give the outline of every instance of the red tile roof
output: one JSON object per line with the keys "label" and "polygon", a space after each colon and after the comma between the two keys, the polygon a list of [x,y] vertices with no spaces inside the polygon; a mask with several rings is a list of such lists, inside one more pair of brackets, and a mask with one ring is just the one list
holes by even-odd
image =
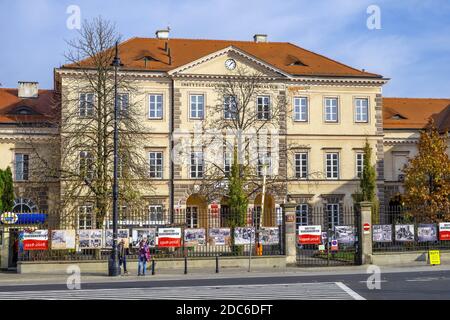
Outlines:
{"label": "red tile roof", "polygon": [[434,119],[436,127],[442,132],[450,129],[450,99],[411,98],[383,98],[383,125],[385,129],[421,129],[426,126],[430,118]]}
{"label": "red tile roof", "polygon": [[[350,77],[382,78],[381,75],[365,72],[348,66],[290,43],[282,42],[263,42],[219,40],[181,39],[173,39],[141,38],[136,37],[128,40],[119,45],[120,58],[124,69],[159,71],[167,72],[225,48],[232,46],[289,74],[300,76],[327,76]],[[82,61],[81,65],[88,67],[90,64],[89,59]],[[170,49],[171,61],[165,49],[165,43]],[[72,63],[63,67],[69,68],[74,67]]]}
{"label": "red tile roof", "polygon": [[[26,99],[18,97],[18,89],[0,88],[0,124],[12,124],[20,122],[27,123],[35,123],[50,122],[58,115],[58,106],[56,103],[55,95],[53,90],[38,90],[38,98],[30,98]],[[21,114],[17,111],[22,107],[31,110],[31,114]]]}

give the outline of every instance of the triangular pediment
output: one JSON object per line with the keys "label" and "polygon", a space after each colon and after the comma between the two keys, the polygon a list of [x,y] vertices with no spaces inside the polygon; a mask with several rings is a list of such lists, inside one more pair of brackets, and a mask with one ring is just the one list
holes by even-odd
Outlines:
{"label": "triangular pediment", "polygon": [[[269,77],[290,77],[290,75],[267,63],[233,46],[229,46],[229,47],[210,54],[201,58],[179,67],[169,72],[169,74],[176,75],[186,75],[190,74],[195,75],[208,75],[227,76],[246,75],[252,75],[256,74]],[[235,66],[233,69],[233,63],[234,62]]]}

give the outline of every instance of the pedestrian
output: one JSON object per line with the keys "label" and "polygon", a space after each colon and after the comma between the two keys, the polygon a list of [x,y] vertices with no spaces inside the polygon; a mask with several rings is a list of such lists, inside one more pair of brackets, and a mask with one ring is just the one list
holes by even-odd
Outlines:
{"label": "pedestrian", "polygon": [[123,263],[123,268],[124,274],[128,274],[126,262],[127,248],[125,248],[125,242],[122,238],[118,245],[119,263],[119,267],[121,267]]}
{"label": "pedestrian", "polygon": [[145,276],[146,269],[146,265],[150,258],[150,254],[149,247],[147,243],[147,239],[144,237],[141,241],[139,245],[138,267],[138,276],[141,276],[139,275]]}

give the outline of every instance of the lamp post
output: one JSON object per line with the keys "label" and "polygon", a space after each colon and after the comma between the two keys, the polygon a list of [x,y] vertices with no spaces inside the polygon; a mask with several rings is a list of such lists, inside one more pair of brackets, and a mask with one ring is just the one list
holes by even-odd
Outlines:
{"label": "lamp post", "polygon": [[114,140],[113,144],[114,152],[113,177],[113,238],[112,249],[110,258],[108,262],[108,276],[116,276],[120,275],[120,268],[119,263],[117,243],[118,237],[118,230],[117,226],[118,222],[118,157],[118,107],[117,82],[117,73],[118,69],[121,65],[120,59],[118,55],[118,44],[116,41],[115,52],[115,56],[111,65],[114,67],[114,136]]}

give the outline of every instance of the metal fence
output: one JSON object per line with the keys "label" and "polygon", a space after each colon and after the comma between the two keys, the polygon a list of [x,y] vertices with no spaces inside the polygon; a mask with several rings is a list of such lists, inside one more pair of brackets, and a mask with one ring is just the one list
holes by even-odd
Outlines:
{"label": "metal fence", "polygon": [[445,208],[437,218],[433,219],[428,215],[429,211],[424,207],[388,206],[380,217],[380,221],[373,222],[372,234],[373,238],[373,252],[394,252],[421,251],[437,249],[438,250],[450,250],[450,240],[440,240],[440,236],[439,223],[446,222],[444,217],[450,215],[450,208]]}
{"label": "metal fence", "polygon": [[[227,208],[206,209],[202,210],[196,207],[171,211],[161,210],[157,207],[143,210],[137,210],[120,212],[118,221],[119,241],[123,238],[127,247],[128,259],[137,259],[139,241],[146,236],[150,249],[151,255],[155,258],[209,257],[222,256],[255,256],[284,255],[284,242],[283,216],[280,210],[267,210],[262,216],[258,210],[250,209],[242,215]],[[112,234],[112,221],[108,218],[104,219],[102,224],[94,223],[94,217],[86,217],[86,211],[71,217],[47,214],[44,221],[37,223],[33,221],[26,222],[22,219],[22,225],[13,227],[17,231],[48,230],[48,248],[41,250],[26,250],[23,246],[19,250],[18,261],[108,260],[111,252]],[[179,243],[168,246],[162,244],[164,228],[170,228],[166,231],[179,232],[180,238]],[[68,234],[75,237],[75,248],[65,249]]]}
{"label": "metal fence", "polygon": [[358,247],[359,231],[359,207],[355,206],[344,206],[341,204],[323,204],[314,206],[299,205],[296,211],[297,225],[296,223],[297,237],[299,232],[299,227],[304,226],[321,226],[321,244],[302,244],[297,241],[297,266],[330,266],[351,265],[360,264],[360,259]]}

